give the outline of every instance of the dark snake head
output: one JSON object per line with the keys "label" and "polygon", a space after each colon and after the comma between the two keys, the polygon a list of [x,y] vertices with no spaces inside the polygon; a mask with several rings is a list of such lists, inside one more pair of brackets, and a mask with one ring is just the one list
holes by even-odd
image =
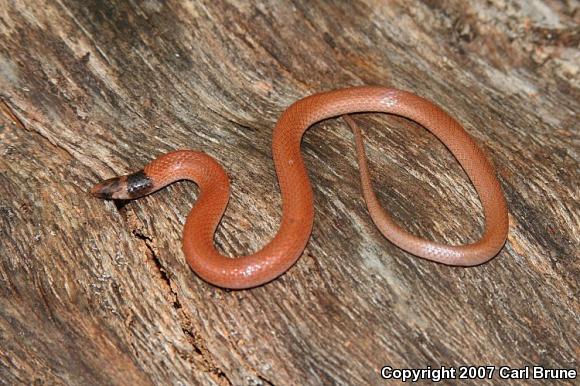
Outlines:
{"label": "dark snake head", "polygon": [[141,169],[141,171],[128,175],[109,179],[95,185],[90,191],[92,195],[98,198],[110,200],[128,200],[138,198],[153,192],[153,181]]}

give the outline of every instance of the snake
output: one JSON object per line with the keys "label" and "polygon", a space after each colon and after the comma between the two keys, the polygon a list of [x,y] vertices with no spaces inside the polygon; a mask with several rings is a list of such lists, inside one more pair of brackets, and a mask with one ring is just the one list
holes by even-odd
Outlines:
{"label": "snake", "polygon": [[[177,150],[159,156],[138,172],[105,180],[92,187],[91,193],[98,198],[112,200],[129,200],[148,195],[176,181],[189,180],[197,184],[199,191],[196,201],[186,219],[183,232],[182,247],[185,258],[192,270],[205,281],[218,287],[230,289],[245,289],[259,286],[274,280],[292,267],[303,253],[312,232],[314,217],[313,191],[301,152],[301,141],[306,130],[316,123],[331,118],[343,117],[353,132],[361,180],[362,192],[371,218],[380,232],[393,244],[415,256],[449,266],[477,266],[495,257],[505,245],[508,231],[508,214],[506,201],[494,168],[483,152],[458,122],[442,109],[426,99],[406,91],[376,86],[359,86],[318,93],[308,96],[293,103],[282,113],[274,128],[272,138],[272,154],[282,199],[282,214],[278,232],[262,249],[252,254],[235,258],[224,256],[214,245],[214,236],[228,203],[230,187],[228,175],[219,162],[206,153],[189,150]],[[407,118],[423,126],[445,145],[458,162],[475,188],[482,206],[485,223],[483,232],[477,242],[459,245],[450,245],[418,237],[404,229],[382,208],[373,188],[361,132],[350,114],[363,113],[384,113]]]}

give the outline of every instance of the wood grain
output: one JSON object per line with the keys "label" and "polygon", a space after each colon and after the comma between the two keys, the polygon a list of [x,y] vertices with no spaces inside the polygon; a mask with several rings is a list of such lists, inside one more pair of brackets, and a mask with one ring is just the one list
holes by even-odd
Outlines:
{"label": "wood grain", "polygon": [[[578,124],[580,22],[577,2],[507,0],[379,1],[145,1],[0,0],[0,384],[214,384],[218,385],[377,384],[382,366],[536,365],[577,369],[580,355],[579,250],[580,246]],[[322,90],[362,84],[390,86],[408,90],[438,103],[463,124],[496,166],[510,209],[510,236],[505,248],[492,262],[469,270],[439,265],[410,256],[385,240],[371,223],[360,192],[352,135],[338,119],[321,123],[306,134],[302,148],[314,186],[316,211],[313,235],[302,258],[286,275],[268,285],[249,291],[224,291],[202,282],[187,267],[180,246],[182,226],[198,192],[193,184],[179,183],[155,195],[122,205],[95,200],[86,191],[100,179],[137,170],[162,152],[183,148],[202,150],[222,161],[232,180],[232,197],[215,242],[230,257],[256,251],[275,235],[280,217],[280,199],[270,152],[271,130],[281,112],[295,100]],[[375,115],[356,116],[364,131],[378,197],[403,226],[422,236],[452,243],[475,241],[482,229],[482,212],[474,190],[447,150],[421,127],[404,119]]]}

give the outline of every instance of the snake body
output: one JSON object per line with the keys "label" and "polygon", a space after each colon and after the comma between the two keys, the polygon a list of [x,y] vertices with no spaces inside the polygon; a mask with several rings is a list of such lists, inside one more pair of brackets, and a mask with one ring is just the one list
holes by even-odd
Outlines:
{"label": "snake body", "polygon": [[434,134],[454,155],[474,185],[482,203],[486,223],[482,237],[475,243],[457,246],[447,245],[423,239],[409,233],[396,224],[380,205],[373,191],[360,132],[348,115],[344,118],[354,131],[363,192],[372,219],[384,236],[397,246],[417,256],[447,265],[470,266],[481,264],[494,257],[504,245],[508,229],[507,205],[493,168],[475,142],[455,120],[434,104],[409,92],[381,87],[355,87],[311,95],[292,104],[281,116],[273,132],[272,151],[283,203],[281,224],[276,235],[269,243],[256,253],[238,258],[229,258],[220,254],[214,245],[214,234],[227,205],[229,194],[229,181],[226,173],[216,160],[204,153],[184,150],[172,152],[161,156],[150,163],[140,172],[107,180],[93,187],[92,192],[95,196],[106,199],[130,199],[149,194],[179,180],[191,180],[198,184],[200,193],[198,199],[187,218],[184,228],[183,249],[188,264],[203,280],[220,287],[238,289],[255,287],[271,281],[289,269],[301,255],[311,235],[314,214],[312,189],[300,150],[302,136],[310,126],[325,119],[360,112],[379,112],[402,116],[417,122]]}

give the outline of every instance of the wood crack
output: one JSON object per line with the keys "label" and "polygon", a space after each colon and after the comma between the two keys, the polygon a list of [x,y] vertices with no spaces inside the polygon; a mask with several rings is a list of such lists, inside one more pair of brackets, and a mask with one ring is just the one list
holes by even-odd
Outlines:
{"label": "wood crack", "polygon": [[151,260],[170,296],[172,306],[176,311],[179,321],[180,327],[190,345],[201,360],[199,361],[194,361],[189,357],[180,353],[181,356],[193,365],[202,364],[204,371],[210,373],[218,385],[231,385],[233,384],[226,374],[216,362],[213,356],[203,341],[203,337],[199,334],[192,317],[183,306],[168,274],[156,251],[155,242],[152,237],[147,235],[140,229],[134,227],[131,232],[134,236],[144,244],[148,251],[147,256]]}
{"label": "wood crack", "polygon": [[[575,368],[579,340],[572,327],[580,323],[577,252],[580,238],[575,210],[577,120],[578,80],[578,8],[573,2],[537,1],[525,8],[520,0],[389,1],[317,2],[291,1],[164,2],[39,0],[2,2],[0,22],[0,252],[0,347],[10,366],[0,366],[0,383],[101,384],[303,385],[349,383],[375,384],[381,367],[416,368],[437,358],[447,366],[482,364],[514,366],[521,362],[555,368]],[[317,199],[317,226],[308,247],[320,257],[314,260],[307,250],[290,275],[264,287],[242,292],[227,292],[202,283],[183,263],[171,217],[180,216],[195,203],[183,199],[164,206],[155,196],[126,206],[116,201],[122,221],[110,203],[99,205],[83,191],[100,176],[140,164],[139,159],[183,147],[209,152],[228,168],[230,179],[243,185],[243,175],[258,178],[233,191],[238,206],[252,209],[244,215],[227,212],[215,238],[217,249],[229,255],[265,243],[257,239],[269,226],[268,217],[279,219],[281,204],[271,157],[271,130],[283,109],[298,98],[319,91],[362,84],[403,88],[431,100],[463,121],[498,169],[510,208],[510,241],[496,259],[480,267],[465,270],[432,264],[399,251],[376,231],[361,200],[357,168],[345,164],[344,156],[352,153],[351,141],[333,140],[347,132],[321,127],[303,140],[303,157],[317,160],[307,173],[320,177],[313,189],[324,194]],[[450,195],[472,200],[468,181],[454,185],[458,171],[432,157],[446,149],[427,137],[405,142],[398,135],[411,128],[395,117],[390,129],[375,129],[375,140],[364,141],[374,153],[374,174],[387,181],[377,193],[391,201],[392,215],[421,234],[425,227],[446,234],[473,229],[472,215],[445,199]],[[438,175],[436,189],[405,189],[428,175]],[[416,222],[427,215],[427,225]]]}

